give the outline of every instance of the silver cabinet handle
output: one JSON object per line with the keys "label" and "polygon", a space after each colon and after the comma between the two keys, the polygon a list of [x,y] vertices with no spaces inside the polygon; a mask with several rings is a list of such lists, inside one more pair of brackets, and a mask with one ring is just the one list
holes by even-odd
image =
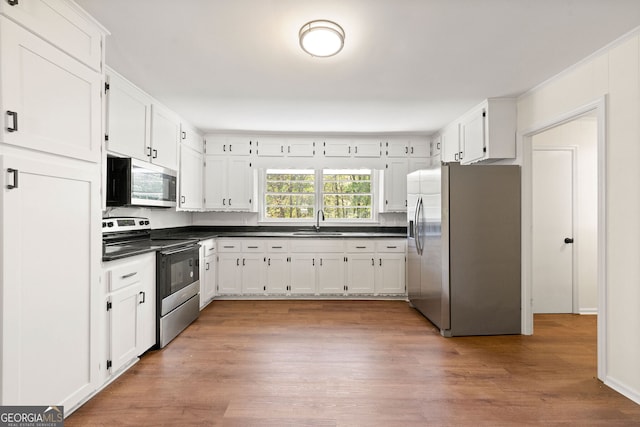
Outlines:
{"label": "silver cabinet handle", "polygon": [[140,291],[142,292],[138,292],[140,293],[138,294],[142,296],[142,301],[138,304],[142,304],[146,302],[146,293],[144,291]]}

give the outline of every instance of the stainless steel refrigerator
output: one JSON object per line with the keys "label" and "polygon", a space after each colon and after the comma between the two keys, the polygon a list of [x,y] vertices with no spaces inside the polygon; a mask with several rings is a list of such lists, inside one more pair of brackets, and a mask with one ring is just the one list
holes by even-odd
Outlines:
{"label": "stainless steel refrigerator", "polygon": [[408,296],[411,304],[440,329],[442,336],[521,334],[521,269],[520,166],[508,166],[443,164],[439,163],[431,168],[410,173],[407,177],[408,200]]}

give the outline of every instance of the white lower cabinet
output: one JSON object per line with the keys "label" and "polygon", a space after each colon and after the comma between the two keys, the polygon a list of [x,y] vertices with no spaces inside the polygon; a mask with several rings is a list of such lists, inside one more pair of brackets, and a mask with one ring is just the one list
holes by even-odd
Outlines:
{"label": "white lower cabinet", "polygon": [[338,253],[321,253],[316,255],[316,263],[318,290],[319,295],[331,295],[344,294],[345,290],[345,259],[343,249]]}
{"label": "white lower cabinet", "polygon": [[291,268],[290,272],[291,274],[290,291],[291,295],[312,295],[316,294],[316,277],[315,254],[311,253],[292,253],[290,257]]}
{"label": "white lower cabinet", "polygon": [[106,302],[105,306],[107,314],[108,341],[106,345],[106,377],[118,372],[150,348],[156,344],[156,308],[155,253],[149,253],[109,262],[103,264],[104,277],[106,282]]}
{"label": "white lower cabinet", "polygon": [[376,241],[376,253],[377,257],[376,262],[375,295],[400,295],[406,293],[406,240],[396,240]]}
{"label": "white lower cabinet", "polygon": [[218,294],[226,296],[319,296],[342,295],[402,295],[406,293],[405,276],[405,241],[401,239],[313,239],[305,238],[263,240],[235,238],[218,240]]}
{"label": "white lower cabinet", "polygon": [[288,241],[282,239],[267,242],[266,288],[265,290],[268,295],[286,295],[290,290],[290,259],[288,251]]}
{"label": "white lower cabinet", "polygon": [[200,309],[204,308],[216,295],[216,239],[209,239],[201,242],[200,253],[200,268],[199,272],[200,278]]}

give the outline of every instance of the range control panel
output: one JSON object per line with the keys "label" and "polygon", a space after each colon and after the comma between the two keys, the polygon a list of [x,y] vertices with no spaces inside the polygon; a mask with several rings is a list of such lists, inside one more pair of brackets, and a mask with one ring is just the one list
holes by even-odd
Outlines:
{"label": "range control panel", "polygon": [[148,218],[138,217],[111,217],[111,218],[102,218],[102,233],[122,232],[131,231],[148,230],[152,229]]}

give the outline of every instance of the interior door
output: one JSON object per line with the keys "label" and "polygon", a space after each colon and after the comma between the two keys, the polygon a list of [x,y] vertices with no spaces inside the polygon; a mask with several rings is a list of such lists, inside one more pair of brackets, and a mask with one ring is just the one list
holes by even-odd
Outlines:
{"label": "interior door", "polygon": [[573,152],[569,149],[546,149],[534,147],[533,156],[533,313],[573,313],[573,168]]}

